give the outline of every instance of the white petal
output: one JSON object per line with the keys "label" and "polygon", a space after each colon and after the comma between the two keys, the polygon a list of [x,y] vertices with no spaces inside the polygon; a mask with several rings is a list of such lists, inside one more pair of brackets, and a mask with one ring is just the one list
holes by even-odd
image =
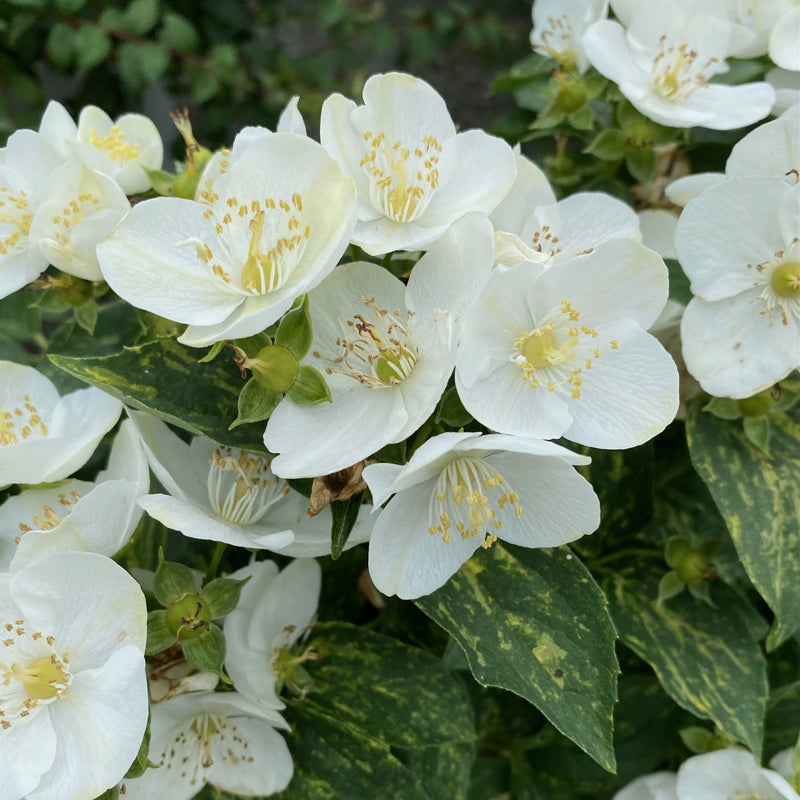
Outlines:
{"label": "white petal", "polygon": [[678,215],[663,209],[647,209],[638,213],[640,229],[642,234],[642,244],[646,247],[657,252],[663,259],[675,259],[677,255],[675,249],[675,234],[677,227]]}
{"label": "white petal", "polygon": [[490,454],[500,451],[523,455],[542,457],[554,457],[572,466],[591,464],[591,457],[578,454],[564,447],[547,440],[501,434],[485,434],[476,439],[459,443],[455,449],[461,451]]}
{"label": "white petal", "polygon": [[96,479],[98,483],[107,480],[120,480],[133,481],[140,489],[140,493],[148,493],[150,480],[149,466],[135,425],[131,419],[124,419],[121,424],[112,444],[107,468],[99,473]]}
{"label": "white petal", "polygon": [[615,794],[612,800],[679,800],[676,789],[677,783],[677,774],[668,772],[659,772],[637,778]]}
{"label": "white petal", "polygon": [[509,192],[490,214],[490,219],[496,231],[503,231],[517,234],[521,232],[525,222],[538,206],[556,204],[556,197],[541,169],[525,156],[518,154],[516,158],[517,176]]}
{"label": "white petal", "polygon": [[710,303],[695,297],[689,304],[682,319],[681,330],[684,357],[688,371],[697,379],[705,391],[717,397],[745,398],[771,386],[794,369],[800,367],[800,326],[794,318],[784,325],[779,313],[762,314],[763,302],[758,300],[759,288],[732,297]]}
{"label": "white petal", "polygon": [[445,543],[440,535],[431,535],[426,528],[432,524],[429,518],[429,501],[435,489],[433,481],[416,485],[395,496],[381,513],[375,524],[369,550],[369,571],[375,586],[386,595],[397,595],[404,599],[411,599],[431,593],[444,584],[481,544],[480,537],[463,539],[455,534]]}
{"label": "white petal", "polygon": [[726,175],[722,173],[700,173],[680,178],[672,182],[665,188],[665,194],[671,203],[684,207],[692,200],[697,197],[708,188],[726,180]]}
{"label": "white petal", "polygon": [[289,101],[281,113],[277,125],[276,132],[288,132],[303,136],[307,134],[305,123],[298,109],[299,96],[295,95]]}
{"label": "white petal", "polygon": [[793,170],[800,171],[800,104],[790,109],[780,118],[761,125],[735,144],[726,163],[726,174],[731,177],[764,176],[796,183],[796,174]]}
{"label": "white petal", "polygon": [[800,18],[800,6],[791,9],[782,15],[772,30],[769,41],[769,56],[778,67],[794,71],[800,71]]}
{"label": "white petal", "polygon": [[14,725],[13,728],[0,729],[0,750],[3,754],[3,768],[0,772],[0,798],[14,798],[29,797],[40,782],[41,776],[46,773],[53,763],[56,753],[57,739],[50,717],[49,709],[45,709],[24,725]]}

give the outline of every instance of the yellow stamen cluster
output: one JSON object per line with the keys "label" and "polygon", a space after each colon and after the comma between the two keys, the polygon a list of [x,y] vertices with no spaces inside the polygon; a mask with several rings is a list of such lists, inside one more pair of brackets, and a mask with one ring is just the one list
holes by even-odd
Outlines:
{"label": "yellow stamen cluster", "polygon": [[397,222],[409,222],[415,220],[423,213],[439,183],[439,170],[438,165],[442,147],[434,136],[424,136],[415,147],[407,147],[399,140],[390,144],[383,132],[366,131],[362,136],[368,148],[359,165],[366,171],[370,179],[371,199],[376,208]]}
{"label": "yellow stamen cluster", "polygon": [[[53,636],[46,636],[40,631],[28,633],[24,620],[18,619],[4,623],[0,632],[0,697],[0,729],[6,730],[16,723],[31,715],[38,706],[60,699],[65,696],[72,679],[68,668],[69,658],[66,652],[58,655],[53,648],[55,640]],[[38,657],[31,657],[31,652],[37,653]]]}
{"label": "yellow stamen cluster", "polygon": [[98,212],[102,207],[101,199],[91,192],[81,192],[77,197],[72,199],[62,208],[61,213],[54,216],[52,221],[56,228],[53,237],[57,242],[64,246],[68,245],[72,229],[78,225],[84,218]]}
{"label": "yellow stamen cluster", "polygon": [[788,325],[790,317],[800,323],[800,238],[795,237],[786,249],[775,252],[772,259],[755,265],[747,264],[747,269],[755,271],[756,275],[753,286],[762,286],[761,294],[754,301],[761,301],[765,304],[760,313],[768,316],[776,312],[780,314],[782,325]]}
{"label": "yellow stamen cluster", "polygon": [[209,500],[214,510],[221,517],[236,524],[245,525],[255,524],[275,502],[289,494],[290,489],[286,482],[278,478],[271,472],[270,460],[228,447],[221,447],[214,450],[210,457],[207,483]]}
{"label": "yellow stamen cluster", "polygon": [[[22,535],[32,530],[52,530],[63,520],[50,505],[44,505],[41,515],[34,515],[32,519],[35,528],[25,523],[19,523],[18,526],[21,535],[15,536],[14,541],[17,545],[20,543]],[[77,491],[72,490],[69,497],[63,493],[59,493],[59,505],[69,507],[80,499],[80,495]]]}
{"label": "yellow stamen cluster", "polygon": [[123,166],[130,161],[135,160],[139,157],[140,145],[137,141],[132,143],[127,141],[125,135],[117,125],[112,125],[108,134],[101,137],[95,128],[91,130],[89,142],[92,146],[104,152],[119,165]]}
{"label": "yellow stamen cluster", "polygon": [[25,441],[30,439],[34,440],[44,438],[48,435],[48,428],[41,418],[36,407],[31,401],[29,395],[24,395],[22,406],[15,407],[10,411],[0,408],[0,446],[6,446],[18,444],[20,440]]}
{"label": "yellow stamen cluster", "polygon": [[697,89],[708,87],[707,72],[718,62],[718,58],[711,58],[701,64],[697,63],[698,53],[686,44],[676,46],[666,44],[666,35],[660,37],[660,48],[653,61],[651,74],[655,91],[664,99],[679,101],[687,99]]}
{"label": "yellow stamen cluster", "polygon": [[[364,305],[365,312],[356,314],[345,322],[347,327],[356,335],[352,338],[340,337],[336,338],[336,345],[342,348],[342,354],[333,360],[328,359],[329,365],[324,369],[327,374],[343,374],[370,388],[377,388],[396,385],[409,376],[417,361],[418,351],[407,323],[414,313],[406,310],[405,321],[399,308],[391,312],[378,306],[374,298],[360,295],[356,299]],[[313,355],[318,358],[324,357],[316,350]]]}
{"label": "yellow stamen cluster", "polygon": [[[30,202],[28,194],[23,190],[15,192],[7,186],[0,186],[0,256],[8,255],[17,247],[24,244],[24,240],[29,234],[34,214],[30,210]],[[6,226],[11,226],[11,232],[7,234],[2,229]]]}
{"label": "yellow stamen cluster", "polygon": [[442,536],[443,542],[449,543],[453,530],[464,540],[483,535],[482,547],[488,548],[498,539],[496,531],[502,528],[505,521],[522,516],[523,510],[519,502],[519,496],[495,470],[481,458],[461,457],[449,463],[440,473],[429,503],[429,534]]}

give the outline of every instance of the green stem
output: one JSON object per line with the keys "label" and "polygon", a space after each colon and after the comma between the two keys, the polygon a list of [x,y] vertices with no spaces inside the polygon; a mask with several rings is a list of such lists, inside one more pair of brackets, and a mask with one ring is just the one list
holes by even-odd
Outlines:
{"label": "green stem", "polygon": [[226,543],[222,542],[217,542],[209,567],[206,573],[206,582],[216,577],[222,558],[227,547]]}
{"label": "green stem", "polygon": [[614,552],[594,560],[587,565],[590,569],[595,566],[629,556],[638,556],[658,559],[663,560],[663,554],[659,552],[642,548],[629,548]]}

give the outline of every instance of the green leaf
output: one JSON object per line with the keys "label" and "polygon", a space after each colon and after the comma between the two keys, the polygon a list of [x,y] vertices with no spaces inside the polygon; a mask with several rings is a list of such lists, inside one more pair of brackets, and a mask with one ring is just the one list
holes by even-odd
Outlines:
{"label": "green leaf", "polygon": [[317,369],[308,365],[301,365],[298,370],[297,377],[291,387],[287,390],[286,394],[294,404],[303,406],[312,405],[325,401],[332,402],[332,396],[323,376]]}
{"label": "green leaf", "polygon": [[769,457],[770,454],[769,446],[770,436],[770,419],[766,414],[759,417],[745,417],[743,420],[743,430],[747,440]]}
{"label": "green leaf", "polygon": [[207,631],[193,638],[182,639],[181,643],[186,660],[198,670],[215,673],[228,683],[229,680],[223,670],[226,652],[225,639],[222,631],[216,624],[211,623]]}
{"label": "green leaf", "polygon": [[187,594],[195,593],[197,589],[197,583],[194,573],[185,565],[177,562],[161,561],[154,575],[153,591],[157,599],[163,606],[167,607]]}
{"label": "green leaf", "polygon": [[678,595],[686,588],[686,584],[677,574],[674,570],[670,570],[669,572],[665,573],[659,582],[658,586],[657,595],[658,602],[662,603],[671,598]]}
{"label": "green leaf", "polygon": [[145,651],[145,655],[153,655],[161,652],[171,646],[177,639],[176,635],[167,627],[166,620],[166,613],[162,608],[149,613],[147,619],[147,638]]}
{"label": "green leaf", "polygon": [[156,766],[148,759],[150,739],[150,719],[148,718],[146,729],[136,757],[126,773],[124,777],[128,779],[136,778],[141,776],[149,766]]}
{"label": "green leaf", "polygon": [[674,259],[665,259],[665,263],[668,269],[669,277],[669,294],[670,298],[685,305],[689,303],[693,296],[690,286],[690,281],[682,269],[679,262]]}
{"label": "green leaf", "polygon": [[775,623],[767,639],[767,650],[773,649],[789,638],[800,626],[800,522],[800,410],[770,415],[770,458],[749,441],[740,424],[721,420],[701,410],[696,402],[688,408],[686,431],[693,465],[708,488],[726,523],[740,559],[753,584],[776,615]]}
{"label": "green leaf", "polygon": [[580,561],[567,549],[529,549],[496,544],[487,551],[478,551],[443,588],[414,602],[457,640],[467,655],[472,673],[482,686],[496,686],[513,691],[531,702],[561,731],[610,772],[615,768],[612,740],[612,708],[616,699],[617,660],[614,651],[615,634],[602,593]]}
{"label": "green leaf", "polygon": [[75,32],[73,28],[66,23],[58,22],[50,28],[47,40],[47,52],[50,60],[58,69],[63,70],[67,69],[71,65],[75,52]]}
{"label": "green leaf", "polygon": [[128,90],[135,92],[140,92],[157,82],[168,68],[170,57],[167,51],[156,44],[125,42],[117,50],[117,66],[121,77]]}
{"label": "green leaf", "polygon": [[229,420],[236,418],[241,382],[240,374],[230,362],[215,361],[210,364],[198,364],[195,350],[185,347],[172,339],[161,339],[140,346],[128,348],[114,355],[86,358],[52,353],[47,356],[60,369],[104,390],[135,408],[149,412],[172,424],[225,445],[263,451],[263,427],[254,425],[240,426],[233,432],[228,431]]}
{"label": "green leaf", "polygon": [[301,304],[284,315],[279,324],[275,338],[275,345],[284,347],[292,353],[299,360],[303,358],[310,348],[313,337],[313,329],[309,311],[308,296],[304,295]]}
{"label": "green leaf", "polygon": [[125,29],[130,32],[139,35],[143,35],[150,31],[155,25],[158,20],[159,12],[159,5],[158,0],[133,0],[125,10]]}
{"label": "green leaf", "polygon": [[615,129],[610,129],[602,131],[598,134],[584,151],[594,155],[602,160],[613,161],[623,158],[626,148],[626,143],[625,138],[621,130]]}
{"label": "green leaf", "polygon": [[650,180],[655,171],[657,163],[657,157],[655,151],[651,146],[646,145],[638,147],[629,147],[626,152],[626,166],[631,174],[637,181],[646,182]]}
{"label": "green leaf", "polygon": [[302,700],[301,708],[328,719],[342,729],[389,745],[412,748],[438,745],[447,742],[472,742],[475,737],[470,706],[461,684],[429,653],[405,645],[394,639],[345,623],[332,622],[317,625],[312,633],[311,645],[321,659],[306,665],[314,680],[315,689]]}
{"label": "green leaf", "polygon": [[79,72],[85,72],[103,62],[108,56],[112,48],[111,38],[99,28],[90,24],[84,24],[77,31],[75,35],[75,43],[77,67]]}
{"label": "green leaf", "polygon": [[451,387],[444,392],[436,411],[434,419],[436,423],[442,422],[447,425],[454,428],[459,428],[469,423],[473,419],[471,414],[465,409],[459,397],[455,387]]}
{"label": "green leaf", "polygon": [[248,579],[240,580],[229,578],[218,578],[211,581],[202,588],[201,596],[208,604],[212,619],[217,619],[226,615],[235,609],[239,601],[242,588]]}
{"label": "green leaf", "polygon": [[74,317],[77,324],[89,334],[93,334],[94,332],[98,317],[98,306],[94,300],[89,300],[79,305],[74,307]]}
{"label": "green leaf", "polygon": [[[173,192],[173,185],[177,176],[160,169],[155,169],[151,170],[144,168],[151,182],[153,190],[159,195],[164,196],[171,196]],[[220,345],[224,346],[224,342],[221,342]]]}
{"label": "green leaf", "polygon": [[239,395],[237,403],[238,412],[235,421],[229,426],[229,430],[248,423],[256,423],[268,419],[282,398],[282,394],[268,389],[261,385],[256,378],[251,377],[244,385]]}
{"label": "green leaf", "polygon": [[729,420],[741,419],[742,415],[738,405],[737,401],[729,398],[713,398],[703,407],[703,411],[707,411],[720,419]]}
{"label": "green leaf", "polygon": [[612,579],[607,593],[613,619],[622,641],[653,667],[664,689],[680,705],[700,718],[712,720],[723,731],[736,740],[744,743],[758,756],[761,750],[767,693],[766,664],[757,642],[748,628],[746,602],[724,585],[715,586],[715,609],[685,594],[662,604],[656,601],[656,587],[654,581],[630,580],[617,576]]}
{"label": "green leaf", "polygon": [[352,530],[357,520],[364,494],[363,492],[347,500],[330,502],[330,508],[332,513],[331,536],[331,556],[334,560],[338,559],[343,551]]}
{"label": "green leaf", "polygon": [[186,68],[190,83],[190,91],[192,102],[198,106],[215,97],[221,87],[220,81],[215,74],[208,69],[197,65],[190,65]]}
{"label": "green leaf", "polygon": [[305,701],[298,707],[286,709],[285,715],[293,730],[287,737],[294,765],[294,774],[288,788],[283,792],[273,796],[274,800],[374,800],[378,797],[396,800],[430,800],[429,796],[421,787],[417,777],[392,754],[388,746],[362,735],[311,709]]}
{"label": "green leaf", "polygon": [[168,10],[164,15],[162,27],[159,34],[160,41],[167,46],[186,52],[193,52],[199,47],[199,36],[193,24],[186,17]]}
{"label": "green leaf", "polygon": [[410,771],[416,775],[430,800],[466,800],[475,752],[475,747],[462,743],[448,743],[440,746],[421,749],[411,749],[393,748],[393,753]]}
{"label": "green leaf", "polygon": [[86,4],[86,0],[56,0],[55,5],[60,12],[67,14],[76,14]]}

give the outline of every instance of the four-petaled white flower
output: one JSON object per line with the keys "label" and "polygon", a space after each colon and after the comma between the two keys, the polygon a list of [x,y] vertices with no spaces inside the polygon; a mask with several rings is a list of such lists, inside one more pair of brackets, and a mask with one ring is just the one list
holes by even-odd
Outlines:
{"label": "four-petaled white flower", "polygon": [[190,326],[178,340],[197,348],[224,339],[244,337],[260,332],[281,317],[299,295],[313,288],[332,270],[348,244],[354,221],[355,192],[352,180],[343,175],[335,161],[313,140],[290,133],[275,133],[249,144],[237,160],[229,164],[200,202],[175,198],[157,198],[137,204],[97,252],[104,277],[116,292],[133,305]]}
{"label": "four-petaled white flower", "polygon": [[143,652],[146,638],[146,609],[144,596],[136,581],[110,559],[97,554],[72,552],[50,556],[13,575],[0,575],[0,749],[4,766],[0,773],[0,797],[33,800],[91,800],[121,780],[138,752],[147,722],[148,704]]}
{"label": "four-petaled white flower", "polygon": [[320,127],[321,143],[355,180],[358,196],[358,220],[351,240],[373,256],[396,250],[426,249],[458,218],[470,211],[490,212],[510,189],[515,177],[515,155],[506,143],[479,130],[457,133],[442,97],[425,81],[403,73],[390,73],[370,76],[363,89],[364,105],[359,106],[338,93],[328,97],[323,105]]}
{"label": "four-petaled white flower", "polygon": [[790,186],[780,180],[753,177],[731,180],[710,188],[688,204],[679,220],[676,238],[677,254],[695,295],[686,308],[681,325],[684,358],[688,369],[710,395],[743,399],[769,387],[800,366],[800,185]]}
{"label": "four-petaled white flower", "polygon": [[263,439],[268,450],[279,454],[274,461],[275,473],[288,478],[324,475],[352,465],[386,445],[404,440],[431,415],[443,392],[453,368],[458,334],[492,268],[493,246],[491,226],[485,214],[469,214],[454,224],[414,267],[407,286],[387,270],[372,263],[359,262],[340,265],[308,298],[313,327],[313,342],[306,361],[324,372],[334,402],[301,407],[284,398],[270,417]]}
{"label": "four-petaled white flower", "polygon": [[277,695],[276,684],[302,657],[295,660],[288,650],[308,631],[316,615],[321,587],[321,569],[314,559],[298,559],[279,572],[277,564],[270,561],[256,561],[229,576],[241,580],[250,577],[249,582],[244,587],[237,607],[225,618],[224,629],[226,644],[226,670],[240,693],[260,706],[280,710],[286,706]]}
{"label": "four-petaled white flower", "polygon": [[376,508],[394,494],[375,524],[369,550],[369,571],[375,585],[382,593],[408,599],[428,594],[443,585],[479,547],[489,548],[497,539],[525,547],[557,547],[594,531],[599,523],[599,502],[591,486],[572,467],[591,460],[550,442],[512,436],[469,433],[443,433],[423,443],[405,465],[377,464],[366,467],[363,476],[371,491]]}
{"label": "four-petaled white flower", "polygon": [[576,69],[581,74],[585,73],[590,64],[584,52],[581,42],[582,36],[590,25],[608,16],[608,0],[535,0],[532,9],[533,30],[530,35],[530,42],[534,50],[557,60],[567,68]]}
{"label": "four-petaled white flower", "polygon": [[116,422],[122,409],[121,403],[95,387],[75,391],[61,398],[51,382],[34,368],[0,360],[0,486],[12,483],[33,484],[61,480],[82,466],[88,459],[103,436]]}
{"label": "four-petaled white flower", "polygon": [[129,540],[143,512],[135,501],[149,490],[149,468],[132,421],[126,420],[122,424],[111,448],[107,469],[99,473],[94,483],[73,479],[54,487],[29,489],[8,499],[0,508],[0,571],[16,572],[36,560],[57,552],[80,550],[112,556]]}
{"label": "four-petaled white flower", "polygon": [[[222,542],[248,548],[267,548],[288,555],[308,556],[329,554],[330,550],[331,511],[328,507],[312,518],[306,516],[309,501],[271,471],[271,457],[220,445],[203,437],[195,437],[189,446],[157,418],[140,412],[132,412],[131,416],[137,426],[151,469],[169,494],[151,494],[138,498],[139,505],[152,517],[189,537]],[[369,515],[362,511],[348,543],[352,545],[369,538]]]}
{"label": "four-petaled white flower", "polygon": [[293,762],[285,741],[275,728],[287,726],[276,711],[266,711],[235,692],[198,691],[181,694],[151,706],[151,735],[148,759],[159,767],[148,769],[138,778],[124,780],[124,800],[151,800],[156,797],[172,800],[191,800],[207,783],[237,795],[252,796],[267,796],[284,789],[292,778]]}
{"label": "four-petaled white flower", "polygon": [[774,100],[774,89],[766,82],[730,86],[708,82],[714,75],[725,71],[731,33],[731,23],[725,16],[712,14],[703,6],[697,7],[688,0],[665,0],[659,3],[638,3],[626,30],[617,22],[603,19],[590,27],[583,38],[584,49],[593,67],[618,85],[621,92],[641,113],[659,123],[676,127],[699,126],[721,130],[739,128],[757,121],[768,115]]}
{"label": "four-petaled white flower", "polygon": [[667,301],[667,269],[659,256],[631,239],[619,239],[602,244],[590,253],[538,272],[526,263],[494,272],[481,296],[469,326],[464,331],[456,362],[456,387],[466,409],[481,423],[498,432],[545,438],[562,437],[588,446],[617,449],[636,446],[655,436],[674,418],[678,405],[678,375],[674,362],[656,339],[646,332]]}
{"label": "four-petaled white flower", "polygon": [[641,776],[628,784],[615,794],[612,800],[679,800],[676,792],[677,780],[677,774],[669,772],[659,772],[648,775]]}

